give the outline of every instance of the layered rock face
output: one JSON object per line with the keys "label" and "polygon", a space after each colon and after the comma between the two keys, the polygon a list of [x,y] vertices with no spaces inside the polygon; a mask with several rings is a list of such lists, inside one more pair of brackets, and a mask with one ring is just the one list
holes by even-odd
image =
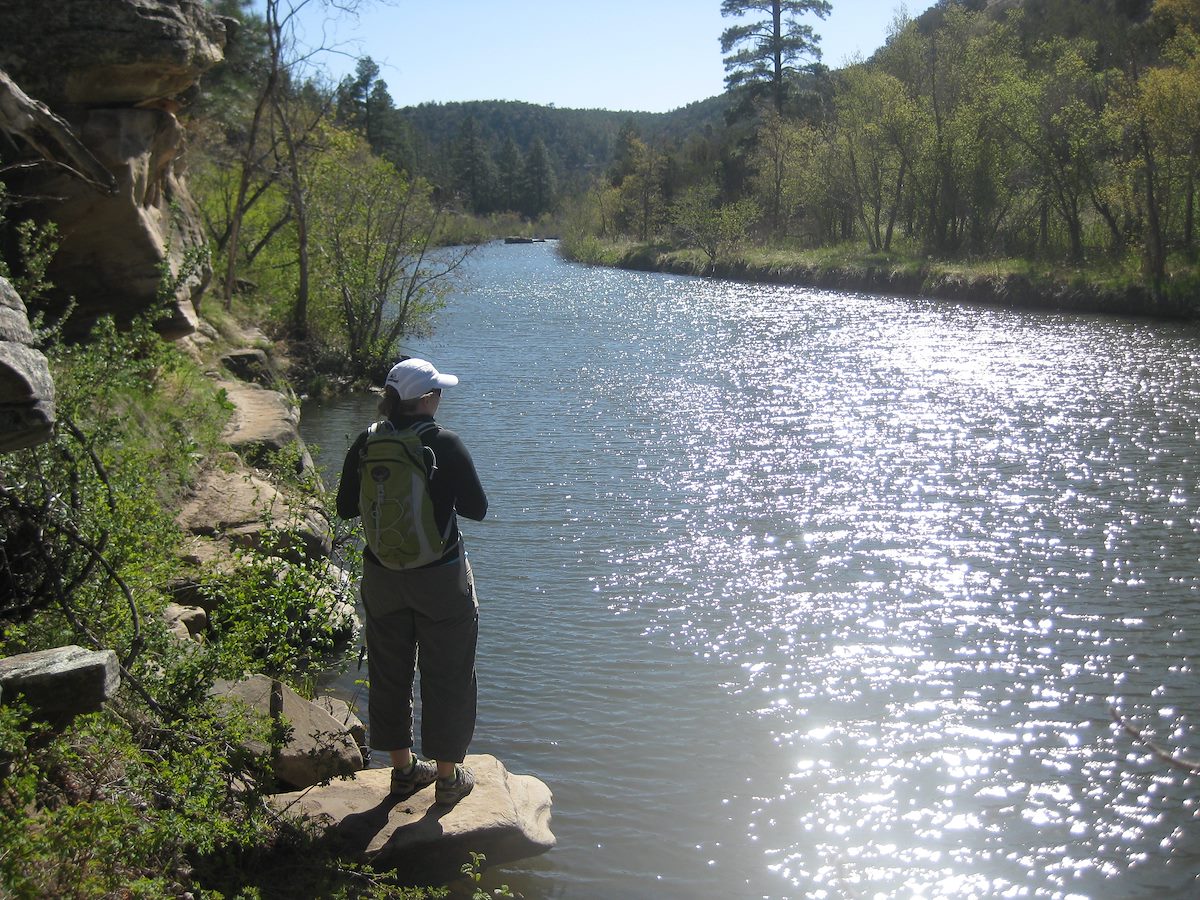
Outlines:
{"label": "layered rock face", "polygon": [[45,356],[31,346],[33,337],[24,303],[8,281],[0,276],[0,452],[31,447],[48,440],[52,431],[55,416],[54,387]]}
{"label": "layered rock face", "polygon": [[[69,173],[46,167],[10,180],[15,193],[43,198],[27,208],[38,218],[56,222],[62,245],[48,276],[62,297],[74,297],[77,304],[71,327],[81,329],[106,312],[125,320],[157,304],[163,261],[169,252],[172,276],[182,273],[187,252],[204,244],[197,210],[183,178],[183,131],[176,116],[202,73],[222,59],[227,21],[213,15],[201,0],[73,0],[49,4],[39,0],[0,0],[0,65],[24,91],[67,121],[85,146],[116,179],[116,191],[108,195]],[[168,337],[180,337],[195,330],[194,305],[212,273],[206,263],[187,273],[175,293],[171,319],[162,327]]]}

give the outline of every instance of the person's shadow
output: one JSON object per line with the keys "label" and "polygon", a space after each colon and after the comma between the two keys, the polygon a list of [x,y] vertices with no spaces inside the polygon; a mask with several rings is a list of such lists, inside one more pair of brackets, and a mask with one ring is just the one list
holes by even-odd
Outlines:
{"label": "person's shadow", "polygon": [[[448,881],[460,875],[462,864],[470,859],[469,849],[458,846],[459,841],[443,841],[445,833],[440,821],[456,807],[435,805],[432,800],[432,786],[427,786],[407,795],[387,794],[372,808],[347,815],[327,832],[326,838],[335,844],[338,852],[355,859],[380,856],[388,860],[411,857],[412,866],[405,864],[402,879],[424,884]],[[372,850],[372,845],[382,832],[389,831],[386,841]],[[420,796],[426,790],[430,796]]]}

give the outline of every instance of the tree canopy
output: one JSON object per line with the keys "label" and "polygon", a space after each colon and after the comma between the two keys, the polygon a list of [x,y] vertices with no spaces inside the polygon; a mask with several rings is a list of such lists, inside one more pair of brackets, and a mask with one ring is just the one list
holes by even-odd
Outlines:
{"label": "tree canopy", "polygon": [[[424,201],[443,212],[438,222],[540,222],[544,228],[594,232],[610,240],[688,243],[711,257],[755,244],[782,248],[859,247],[866,252],[951,260],[1018,258],[1128,272],[1156,288],[1194,267],[1197,256],[1195,200],[1200,151],[1195,135],[1200,8],[1194,0],[1034,0],[942,0],[913,20],[899,13],[884,45],[869,59],[834,71],[821,66],[815,22],[831,12],[825,0],[722,0],[721,13],[738,20],[721,35],[730,91],[667,114],[560,109],[507,100],[396,107],[370,58],[332,91],[279,70],[277,96],[257,131],[247,126],[282,43],[254,24],[242,30],[227,67],[211,79],[214,95],[235,104],[209,113],[226,140],[199,143],[213,166],[194,169],[213,190],[204,206],[218,251],[239,254],[235,264],[272,261],[249,276],[271,285],[328,259],[313,253],[308,263],[277,259],[280,246],[303,247],[315,185],[294,175],[319,161],[330,132],[314,127],[327,107],[330,125],[359,139],[410,184],[427,184]],[[299,286],[293,320],[297,327],[308,318]],[[729,239],[730,221],[746,231],[740,240]],[[258,87],[238,92],[237,79]]]}
{"label": "tree canopy", "polygon": [[756,13],[768,17],[754,21],[738,23],[726,29],[720,37],[721,51],[725,54],[726,84],[729,89],[746,88],[755,93],[768,88],[777,113],[783,113],[789,75],[797,73],[797,61],[807,58],[820,61],[819,38],[812,25],[800,21],[801,16],[810,14],[823,18],[831,12],[831,4],[825,0],[721,0],[721,16],[739,18]]}
{"label": "tree canopy", "polygon": [[[1024,267],[1070,267],[1075,275],[1144,289],[1158,302],[1189,304],[1200,252],[1196,221],[1200,115],[1200,4],[1193,0],[941,0],[914,19],[898,13],[885,44],[869,58],[835,71],[798,61],[815,57],[817,35],[796,17],[828,13],[829,4],[723,0],[722,14],[747,17],[721,36],[728,76],[727,111],[747,106],[756,113],[693,129],[681,138],[652,133],[640,122],[627,122],[580,221],[609,240],[699,248],[706,264],[755,244],[764,256],[782,250],[836,249],[837,253],[902,254],[922,267],[933,259],[968,266],[987,259]],[[720,211],[743,199],[755,202],[758,215],[738,217],[747,233],[739,244],[714,242]]]}

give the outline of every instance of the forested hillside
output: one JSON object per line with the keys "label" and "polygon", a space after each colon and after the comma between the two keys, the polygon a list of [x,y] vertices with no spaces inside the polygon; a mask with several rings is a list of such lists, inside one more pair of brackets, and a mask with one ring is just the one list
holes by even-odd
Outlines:
{"label": "forested hillside", "polygon": [[[614,259],[601,247],[637,246],[692,252],[698,269],[762,253],[870,259],[870,266],[968,265],[990,260],[997,271],[1187,294],[1196,257],[1195,184],[1200,158],[1200,74],[1197,0],[943,0],[914,19],[897,18],[885,45],[864,62],[833,71],[811,58],[820,30],[793,47],[775,90],[768,74],[742,79],[733,64],[729,92],[668,114],[566,109],[488,100],[397,108],[370,58],[333,90],[299,79],[289,61],[288,3],[272,0],[273,24],[254,18],[239,0],[216,4],[246,20],[228,64],[210,78],[196,115],[203,138],[196,142],[197,168],[213,223],[212,242],[225,266],[229,294],[245,264],[259,269],[252,279],[287,306],[302,333],[310,298],[320,300],[315,277],[305,279],[305,187],[342,134],[424,192],[445,241],[471,240],[523,228],[567,237],[566,250],[585,260]],[[255,105],[270,94],[278,112],[254,134]]]}
{"label": "forested hillside", "polygon": [[566,174],[609,164],[621,129],[628,126],[657,139],[678,140],[695,131],[722,124],[723,103],[720,98],[712,98],[670,113],[651,113],[597,110],[562,109],[513,101],[480,101],[440,104],[424,104],[397,110],[398,117],[421,138],[426,147],[454,147],[473,122],[481,138],[492,151],[498,151],[509,137],[525,152],[540,139]]}
{"label": "forested hillside", "polygon": [[830,248],[888,259],[1001,260],[1007,266],[1070,267],[1074,277],[1139,282],[1156,295],[1169,288],[1185,296],[1192,282],[1196,252],[1195,200],[1200,112],[1199,4],[1193,1],[943,0],[915,20],[897,19],[885,46],[866,62],[833,72],[812,65],[784,83],[784,104],[755,104],[709,141],[708,169],[692,165],[697,155],[645,137],[633,146],[628,168],[592,194],[588,219],[577,232],[601,239],[696,247],[710,265],[754,245],[795,250]]}
{"label": "forested hillside", "polygon": [[610,165],[626,133],[638,133],[657,141],[680,143],[695,133],[721,126],[728,99],[711,98],[670,113],[567,109],[513,101],[484,100],[395,108],[374,62],[368,58],[358,62],[357,77],[343,81],[336,96],[339,122],[363,131],[374,152],[409,173],[427,178],[476,215],[514,210],[532,218],[554,209],[560,197],[580,193]]}

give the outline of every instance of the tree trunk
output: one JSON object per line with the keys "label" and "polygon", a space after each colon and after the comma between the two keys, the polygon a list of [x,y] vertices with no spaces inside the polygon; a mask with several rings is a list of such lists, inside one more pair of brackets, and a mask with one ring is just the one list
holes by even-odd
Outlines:
{"label": "tree trunk", "polygon": [[1048,255],[1049,233],[1049,204],[1043,192],[1039,198],[1038,208],[1039,216],[1038,249],[1038,254],[1044,258]]}
{"label": "tree trunk", "polygon": [[223,297],[225,308],[229,309],[231,305],[236,279],[241,223],[246,211],[246,202],[251,174],[254,163],[254,153],[262,117],[269,95],[273,90],[273,74],[268,77],[267,86],[256,107],[247,138],[247,145],[241,161],[241,169],[237,194],[232,209],[226,244],[226,268],[223,286]]}
{"label": "tree trunk", "polygon": [[307,210],[307,202],[304,194],[294,133],[282,104],[276,102],[276,111],[288,156],[289,172],[289,192],[297,234],[298,274],[297,292],[291,318],[293,336],[302,341],[308,337],[307,314],[309,298],[309,274],[310,270]]}
{"label": "tree trunk", "polygon": [[775,108],[777,113],[782,117],[784,102],[783,62],[782,53],[782,5],[780,0],[774,0],[772,4],[774,53],[773,57],[774,71],[773,81]]}
{"label": "tree trunk", "polygon": [[882,248],[884,252],[890,252],[893,239],[894,229],[901,204],[903,189],[907,167],[907,159],[903,157],[898,171],[896,186],[889,214]]}
{"label": "tree trunk", "polygon": [[1089,191],[1089,197],[1096,212],[1101,216],[1109,230],[1112,240],[1111,253],[1115,258],[1125,251],[1125,235],[1112,209],[1107,203],[1102,201],[1093,186]]}
{"label": "tree trunk", "polygon": [[1189,253],[1193,252],[1195,208],[1195,174],[1194,170],[1188,173],[1185,204],[1185,216],[1183,240],[1184,247]]}
{"label": "tree trunk", "polygon": [[1156,186],[1157,165],[1149,135],[1143,125],[1140,135],[1141,150],[1145,171],[1144,193],[1146,202],[1147,224],[1144,238],[1146,269],[1153,289],[1156,294],[1160,291],[1165,278],[1166,262],[1166,250],[1161,221],[1161,214]]}
{"label": "tree trunk", "polygon": [[278,12],[278,0],[267,0],[265,13],[270,49],[270,66],[262,93],[258,99],[247,138],[247,145],[243,156],[237,196],[232,211],[226,253],[226,269],[223,287],[224,308],[231,308],[236,278],[241,224],[246,211],[246,201],[257,141],[263,115],[274,96],[278,81],[281,57],[281,29]]}
{"label": "tree trunk", "polygon": [[874,252],[878,249],[877,242],[877,236],[873,230],[867,218],[865,209],[866,203],[858,170],[856,153],[848,146],[847,153],[854,193],[855,213],[867,239],[870,251]]}

